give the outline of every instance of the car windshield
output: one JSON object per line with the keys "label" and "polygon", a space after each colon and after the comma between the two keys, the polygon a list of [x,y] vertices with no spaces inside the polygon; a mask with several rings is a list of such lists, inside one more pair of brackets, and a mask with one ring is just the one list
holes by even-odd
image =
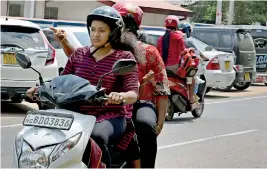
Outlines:
{"label": "car windshield", "polygon": [[24,49],[28,49],[43,50],[46,48],[44,41],[40,33],[39,29],[26,27],[21,26],[17,26],[1,25],[1,45],[11,44],[20,46],[21,47]]}
{"label": "car windshield", "polygon": [[73,33],[79,41],[83,46],[91,46],[91,43],[88,32],[87,31],[85,32],[73,32]]}

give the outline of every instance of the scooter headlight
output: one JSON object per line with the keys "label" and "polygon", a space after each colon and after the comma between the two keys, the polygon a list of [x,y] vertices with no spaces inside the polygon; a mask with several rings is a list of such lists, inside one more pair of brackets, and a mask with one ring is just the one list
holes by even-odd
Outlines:
{"label": "scooter headlight", "polygon": [[43,168],[43,167],[47,168],[49,165],[49,157],[55,147],[55,146],[46,147],[38,150],[37,151],[33,151],[31,147],[24,141],[23,141],[21,149],[21,156],[19,159],[19,168]]}
{"label": "scooter headlight", "polygon": [[78,134],[72,137],[58,146],[58,147],[51,156],[51,162],[53,162],[68,152],[74,148],[80,139],[82,134],[83,133],[78,133]]}

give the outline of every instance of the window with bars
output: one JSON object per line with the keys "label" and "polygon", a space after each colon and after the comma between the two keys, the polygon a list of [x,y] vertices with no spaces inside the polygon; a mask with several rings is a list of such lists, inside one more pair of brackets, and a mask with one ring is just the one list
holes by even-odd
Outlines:
{"label": "window with bars", "polygon": [[20,4],[15,4],[9,3],[8,15],[11,16],[18,17],[22,17],[23,15],[23,6]]}
{"label": "window with bars", "polygon": [[58,8],[56,7],[46,7],[45,10],[44,19],[58,19]]}

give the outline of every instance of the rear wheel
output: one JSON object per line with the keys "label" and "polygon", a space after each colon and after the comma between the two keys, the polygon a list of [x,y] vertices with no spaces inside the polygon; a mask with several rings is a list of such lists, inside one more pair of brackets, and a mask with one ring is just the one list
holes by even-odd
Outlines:
{"label": "rear wheel", "polygon": [[248,88],[249,88],[250,84],[252,83],[249,82],[237,82],[233,85],[235,89],[236,88],[238,90],[244,90]]}
{"label": "rear wheel", "polygon": [[174,113],[174,105],[172,104],[170,99],[168,99],[168,104],[167,113],[165,119],[167,121],[171,121],[173,119]]}
{"label": "rear wheel", "polygon": [[204,107],[204,103],[201,103],[201,107],[197,109],[192,110],[192,112],[191,112],[194,117],[197,118],[201,117],[202,113],[203,115]]}

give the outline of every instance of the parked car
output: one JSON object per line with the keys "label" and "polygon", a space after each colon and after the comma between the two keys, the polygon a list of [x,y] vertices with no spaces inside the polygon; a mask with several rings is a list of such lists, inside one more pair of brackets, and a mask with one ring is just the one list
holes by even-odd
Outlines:
{"label": "parked car", "polygon": [[[218,51],[206,44],[192,37],[188,39],[187,44],[188,47],[192,47],[201,52],[207,57],[209,58],[209,61],[203,62],[205,66],[206,70],[204,70],[204,76],[206,80],[207,84],[207,92],[211,90],[211,88],[221,87],[225,87],[231,85],[235,79],[235,72],[233,68],[234,62],[234,55],[231,53],[229,53]],[[154,30],[147,30],[143,29],[142,28],[141,33],[145,35],[146,42],[152,45],[156,46],[158,39],[161,35],[164,35],[165,31]]]}
{"label": "parked car", "polygon": [[33,68],[41,72],[45,82],[46,81],[50,80],[58,75],[57,66],[57,62],[55,59],[55,52],[52,46],[49,45],[46,38],[41,29],[38,25],[31,22],[6,18],[0,18],[1,30],[1,55],[2,57],[0,66],[1,68],[1,100],[7,100],[11,99],[12,102],[20,103],[22,100],[22,95],[31,87],[36,86],[36,83],[38,83],[38,74],[30,69],[24,69],[19,66],[16,60],[15,56],[16,52],[21,52],[27,54],[31,60]]}
{"label": "parked car", "polygon": [[250,85],[256,78],[256,53],[252,37],[248,30],[243,29],[235,27],[226,27],[220,26],[222,27],[212,26],[203,26],[199,27],[197,26],[193,28],[192,36],[201,41],[211,46],[217,50],[227,52],[234,53],[236,57],[235,61],[236,79],[232,85],[228,86],[228,90],[234,86],[238,90],[242,90],[247,89]]}
{"label": "parked car", "polygon": [[[66,31],[67,35],[68,42],[72,44],[72,45],[76,47],[89,46],[91,45],[91,41],[90,40],[88,31],[86,27],[56,27],[56,29],[61,29],[65,31]],[[58,63],[58,70],[60,74],[64,69],[67,62],[68,58],[65,54],[62,47],[59,42],[55,40],[54,34],[52,30],[48,28],[44,28],[43,31],[49,42],[55,49],[56,59]]]}
{"label": "parked car", "polygon": [[252,25],[237,25],[240,27],[244,27],[250,30],[250,33],[254,41],[255,48],[256,52],[256,58],[257,56],[256,63],[256,80],[252,82],[255,83],[264,83],[267,87],[267,28],[266,26]]}

